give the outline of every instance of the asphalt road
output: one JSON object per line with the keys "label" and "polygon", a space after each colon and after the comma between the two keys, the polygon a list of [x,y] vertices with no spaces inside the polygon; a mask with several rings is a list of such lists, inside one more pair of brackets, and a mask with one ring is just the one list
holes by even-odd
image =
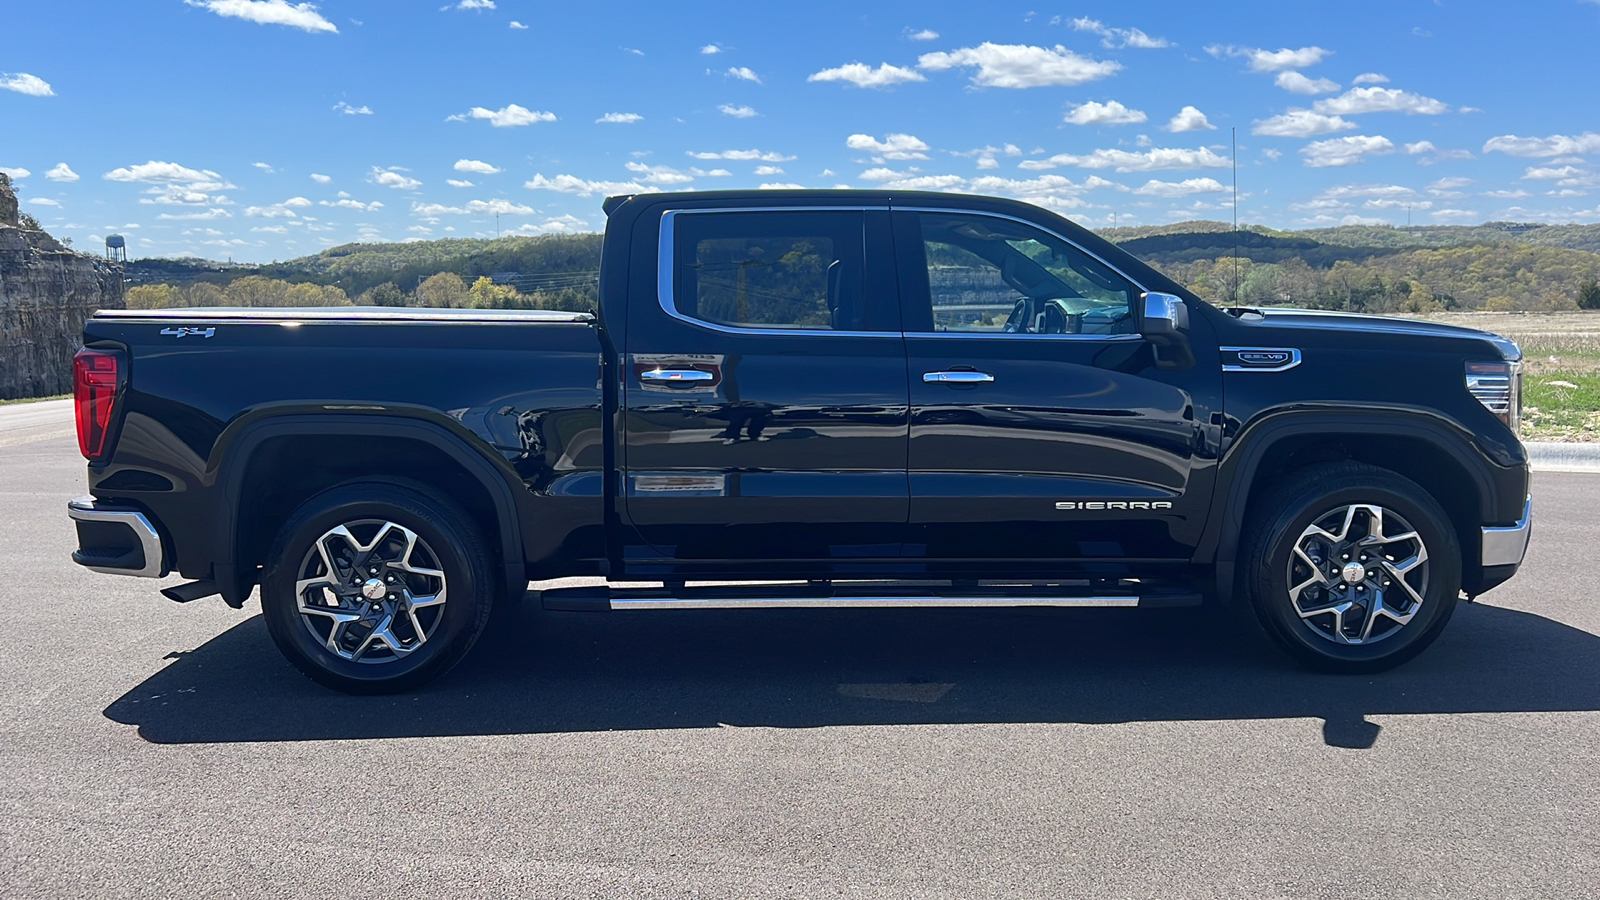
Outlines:
{"label": "asphalt road", "polygon": [[214,598],[181,607],[157,596],[152,582],[94,575],[72,565],[64,502],[83,488],[72,437],[58,426],[0,447],[0,774],[0,896],[493,897],[1572,897],[1600,894],[1600,606],[1595,587],[1600,477],[1565,473],[1535,476],[1537,523],[1525,573],[1458,615],[1438,645],[1412,664],[1382,677],[1342,678],[1303,673],[1204,610],[525,613],[523,635],[484,648],[444,680],[414,696],[362,699],[332,694],[303,679],[277,656],[255,611],[233,612]]}

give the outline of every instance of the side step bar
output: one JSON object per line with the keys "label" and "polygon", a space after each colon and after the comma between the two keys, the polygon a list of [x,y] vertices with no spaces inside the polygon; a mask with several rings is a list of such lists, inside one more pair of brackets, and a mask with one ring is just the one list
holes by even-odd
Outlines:
{"label": "side step bar", "polygon": [[1091,608],[1168,608],[1200,605],[1202,598],[1198,592],[1143,586],[1143,591],[1078,591],[1071,586],[1031,587],[975,587],[961,590],[946,585],[922,586],[835,583],[820,585],[733,585],[709,587],[629,588],[606,586],[550,589],[538,593],[544,609],[566,611],[727,609],[864,608],[1009,608],[1032,607]]}

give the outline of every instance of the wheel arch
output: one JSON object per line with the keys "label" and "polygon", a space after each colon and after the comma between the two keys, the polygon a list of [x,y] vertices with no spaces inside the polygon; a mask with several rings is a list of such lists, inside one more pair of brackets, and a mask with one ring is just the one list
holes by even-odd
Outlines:
{"label": "wheel arch", "polygon": [[340,484],[363,480],[389,480],[426,487],[445,494],[478,521],[503,573],[506,590],[520,592],[527,582],[519,510],[509,475],[478,449],[443,424],[422,418],[377,414],[331,413],[270,415],[241,425],[237,433],[218,445],[217,493],[218,507],[214,579],[226,602],[238,608],[247,598],[278,529],[300,502]]}
{"label": "wheel arch", "polygon": [[1412,480],[1434,497],[1449,515],[1461,548],[1463,588],[1474,594],[1482,578],[1480,527],[1494,520],[1499,498],[1489,464],[1473,445],[1469,435],[1453,423],[1434,416],[1376,410],[1288,411],[1264,418],[1241,433],[1220,462],[1215,501],[1219,513],[1211,518],[1194,561],[1216,563],[1218,597],[1230,601],[1236,586],[1235,572],[1240,540],[1253,503],[1263,496],[1265,486],[1308,465],[1339,460],[1354,460],[1382,468]]}

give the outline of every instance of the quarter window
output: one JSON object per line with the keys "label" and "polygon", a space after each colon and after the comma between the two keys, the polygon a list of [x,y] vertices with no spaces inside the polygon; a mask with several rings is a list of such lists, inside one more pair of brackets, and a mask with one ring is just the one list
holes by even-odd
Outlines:
{"label": "quarter window", "polygon": [[861,330],[863,304],[863,218],[857,211],[796,211],[774,212],[680,213],[673,218],[674,273],[672,305],[679,314],[717,325],[757,329],[816,330]]}
{"label": "quarter window", "polygon": [[951,213],[924,213],[920,215],[922,241],[925,252],[932,320],[935,331],[1006,334],[1124,334],[1136,331],[1132,311],[1140,289],[1106,265],[1070,243],[1028,224],[987,216]]}

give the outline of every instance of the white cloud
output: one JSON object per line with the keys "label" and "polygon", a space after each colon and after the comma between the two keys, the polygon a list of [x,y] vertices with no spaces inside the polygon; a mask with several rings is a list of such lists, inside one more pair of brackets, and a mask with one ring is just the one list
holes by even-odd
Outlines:
{"label": "white cloud", "polygon": [[1070,23],[1075,30],[1088,32],[1101,36],[1103,46],[1109,49],[1117,49],[1125,47],[1145,49],[1158,49],[1172,46],[1170,42],[1163,38],[1153,38],[1138,28],[1110,28],[1099,21],[1088,17],[1072,19]]}
{"label": "white cloud", "polygon": [[782,182],[778,183],[763,183],[757,186],[759,190],[800,190],[805,189],[805,186],[797,183],[787,182]]}
{"label": "white cloud", "polygon": [[508,236],[533,236],[552,233],[570,233],[589,228],[589,223],[568,214],[546,219],[546,221],[540,224],[526,223],[513,230],[507,230],[504,234]]}
{"label": "white cloud", "polygon": [[1193,106],[1185,106],[1180,112],[1171,119],[1167,125],[1163,126],[1164,130],[1175,133],[1208,130],[1216,130],[1216,126],[1210,123],[1205,114]]}
{"label": "white cloud", "polygon": [[862,88],[883,88],[901,83],[926,81],[926,77],[910,68],[897,67],[884,62],[876,69],[858,62],[848,64],[814,73],[807,77],[808,82],[844,81]]}
{"label": "white cloud", "polygon": [[245,209],[244,213],[247,217],[272,218],[294,218],[298,215],[292,210],[312,206],[310,201],[302,197],[295,197],[280,203],[261,207],[253,206]]}
{"label": "white cloud", "polygon": [[373,167],[367,179],[370,183],[398,190],[413,190],[421,186],[422,182],[403,174],[404,170],[397,167],[384,168]]}
{"label": "white cloud", "polygon": [[504,170],[481,160],[460,159],[453,166],[454,170],[459,172],[483,175],[494,175],[500,173]]}
{"label": "white cloud", "polygon": [[203,212],[174,214],[170,213],[162,213],[157,215],[157,220],[182,221],[207,221],[228,218],[233,215],[225,209],[217,208],[212,208]]}
{"label": "white cloud", "polygon": [[742,161],[785,162],[795,160],[795,156],[786,156],[776,152],[753,150],[733,150],[718,152],[688,152],[691,157],[702,160],[723,159]]}
{"label": "white cloud", "polygon": [[1442,209],[1432,213],[1433,218],[1437,220],[1456,221],[1480,218],[1480,214],[1476,211],[1472,210],[1452,209]]}
{"label": "white cloud", "polygon": [[1212,178],[1195,178],[1177,182],[1165,182],[1157,180],[1150,180],[1142,187],[1134,189],[1133,193],[1164,198],[1175,198],[1207,193],[1220,193],[1229,190],[1227,186]]}
{"label": "white cloud", "polygon": [[1061,85],[1073,86],[1113,75],[1123,67],[1115,61],[1099,61],[1079,55],[1060,45],[1050,48],[1027,45],[1008,45],[985,42],[977,46],[921,55],[918,61],[918,68],[931,71],[942,71],[954,68],[976,67],[977,71],[972,77],[972,83],[979,87],[1024,88]]}
{"label": "white cloud", "polygon": [[689,171],[693,175],[699,177],[730,177],[733,173],[727,169],[721,168],[717,168],[710,170],[703,170],[696,167],[691,167]]}
{"label": "white cloud", "polygon": [[288,26],[310,32],[338,33],[337,27],[318,12],[318,7],[310,3],[289,3],[284,0],[184,0],[188,5],[208,10],[220,16],[237,18],[261,24],[271,24]]}
{"label": "white cloud", "polygon": [[25,168],[19,167],[8,167],[0,166],[0,173],[4,173],[14,180],[24,179],[32,175],[32,171]]}
{"label": "white cloud", "polygon": [[119,182],[159,184],[196,183],[217,181],[221,178],[216,172],[209,170],[195,170],[175,163],[150,161],[144,164],[118,168],[102,176],[106,180]]}
{"label": "white cloud", "polygon": [[965,178],[955,175],[913,175],[899,179],[887,181],[877,186],[882,189],[901,191],[941,191],[964,190],[969,185]]}
{"label": "white cloud", "polygon": [[609,112],[594,121],[597,123],[620,124],[629,124],[639,122],[645,117],[636,113]]}
{"label": "white cloud", "polygon": [[623,46],[618,48],[629,54],[642,57],[646,55],[643,51],[636,48]]}
{"label": "white cloud", "polygon": [[516,104],[511,104],[499,110],[491,110],[481,107],[474,107],[467,113],[447,117],[446,121],[465,121],[469,118],[488,120],[493,127],[512,127],[525,126],[540,122],[556,121],[557,117],[549,111],[533,111]]}
{"label": "white cloud", "polygon": [[277,170],[269,164],[262,162],[252,163],[252,167],[256,168],[267,174],[275,174]]}
{"label": "white cloud", "polygon": [[990,156],[979,158],[976,163],[976,167],[980,170],[993,170],[999,168],[999,164],[996,158]]}
{"label": "white cloud", "polygon": [[1064,118],[1065,122],[1078,125],[1112,125],[1141,123],[1147,121],[1148,117],[1143,111],[1131,109],[1114,100],[1104,104],[1092,101],[1076,106]]}
{"label": "white cloud", "polygon": [[614,195],[652,192],[659,189],[647,187],[636,182],[591,181],[564,174],[549,178],[537,173],[532,180],[525,182],[525,187],[534,190],[546,190],[583,196],[590,196],[595,194]]}
{"label": "white cloud", "polygon": [[495,0],[460,0],[452,7],[445,7],[445,9],[474,10],[494,10],[497,8]]}
{"label": "white cloud", "polygon": [[640,180],[647,184],[668,185],[686,184],[694,180],[693,176],[671,167],[662,165],[651,166],[635,161],[631,161],[625,164],[628,170],[642,176]]}
{"label": "white cloud", "polygon": [[715,43],[702,46],[699,52],[703,55],[713,55],[723,52],[721,47]]}
{"label": "white cloud", "polygon": [[1317,112],[1330,115],[1355,115],[1379,112],[1401,112],[1413,115],[1438,115],[1449,111],[1449,106],[1437,100],[1397,89],[1377,87],[1353,88],[1338,97],[1319,100],[1312,107]]}
{"label": "white cloud", "polygon": [[1569,165],[1558,168],[1550,167],[1530,167],[1526,169],[1523,178],[1529,180],[1552,180],[1572,178],[1585,174],[1583,171]]}
{"label": "white cloud", "polygon": [[1387,138],[1380,136],[1349,136],[1311,143],[1300,150],[1307,167],[1341,167],[1361,163],[1369,156],[1386,155],[1395,152],[1394,144]]}
{"label": "white cloud", "polygon": [[31,197],[33,198],[27,198],[24,202],[29,205],[33,206],[56,207],[61,207],[60,202],[49,198]]}
{"label": "white cloud", "polygon": [[474,182],[469,180],[453,179],[447,179],[446,181],[447,185],[458,188],[470,188],[475,186]]}
{"label": "white cloud", "polygon": [[513,30],[528,30],[529,26],[516,20],[509,21],[509,28]]}
{"label": "white cloud", "polygon": [[886,167],[875,167],[862,172],[858,177],[862,180],[877,182],[891,181],[913,176],[913,171],[900,172]]}
{"label": "white cloud", "polygon": [[1482,196],[1500,199],[1521,199],[1530,196],[1529,192],[1522,190],[1497,190],[1493,191],[1483,192]]}
{"label": "white cloud", "polygon": [[1279,72],[1284,70],[1305,68],[1319,63],[1333,52],[1314,46],[1295,49],[1284,48],[1276,51],[1228,45],[1210,45],[1204,48],[1212,56],[1220,58],[1224,56],[1246,58],[1252,70],[1259,72]]}
{"label": "white cloud", "polygon": [[454,215],[529,215],[535,213],[534,209],[528,206],[497,198],[492,200],[473,200],[462,206],[457,207],[437,204],[412,203],[412,214],[423,216]]}
{"label": "white cloud", "polygon": [[1366,84],[1379,84],[1388,83],[1390,79],[1382,74],[1369,72],[1358,75],[1353,79],[1353,83],[1357,85]]}
{"label": "white cloud", "polygon": [[737,118],[749,118],[759,115],[751,106],[737,106],[730,104],[722,104],[718,106],[718,110],[725,115]]}
{"label": "white cloud", "polygon": [[768,177],[778,175],[786,174],[784,170],[780,167],[769,165],[763,165],[758,167],[754,171],[753,175]]}
{"label": "white cloud", "polygon": [[320,206],[333,208],[350,209],[361,211],[373,211],[383,208],[384,204],[379,201],[373,201],[369,203],[365,203],[346,197],[342,197],[334,201],[319,201]]}
{"label": "white cloud", "polygon": [[1152,148],[1141,153],[1115,149],[1100,149],[1084,155],[1061,154],[1041,160],[1024,160],[1018,167],[1030,171],[1046,170],[1068,165],[1091,169],[1112,168],[1119,172],[1141,172],[1174,169],[1225,168],[1230,164],[1228,159],[1218,155],[1208,148],[1185,149],[1179,148]]}
{"label": "white cloud", "polygon": [[1285,113],[1265,120],[1255,121],[1252,134],[1271,136],[1300,138],[1354,129],[1357,124],[1337,116],[1322,115],[1306,109],[1292,108]]}
{"label": "white cloud", "polygon": [[54,96],[53,88],[49,83],[38,77],[27,73],[0,73],[0,90],[7,90],[31,96],[42,97]]}
{"label": "white cloud", "polygon": [[326,184],[331,183],[332,179],[331,177],[324,174],[316,173],[312,173],[309,177],[315,182],[319,184]]}
{"label": "white cloud", "polygon": [[77,182],[81,177],[71,169],[65,162],[61,162],[46,172],[45,176],[48,180],[63,182]]}
{"label": "white cloud", "polygon": [[752,69],[747,67],[730,67],[725,74],[730,77],[753,82],[759,84],[763,83],[761,79]]}
{"label": "white cloud", "polygon": [[938,39],[939,33],[929,29],[923,29],[914,31],[908,27],[905,31],[907,39],[915,41],[930,41]]}
{"label": "white cloud", "polygon": [[889,133],[882,142],[868,134],[853,134],[847,138],[846,145],[849,149],[868,151],[879,155],[886,159],[898,160],[927,159],[926,151],[930,149],[927,144],[913,135],[901,133]]}
{"label": "white cloud", "polygon": [[1483,152],[1501,152],[1511,156],[1528,157],[1542,157],[1575,156],[1587,154],[1600,153],[1600,135],[1591,131],[1575,136],[1555,135],[1544,138],[1527,138],[1510,135],[1505,135],[1492,138],[1484,145]]}
{"label": "white cloud", "polygon": [[351,105],[343,101],[339,101],[333,108],[334,111],[347,115],[362,115],[369,116],[374,114],[370,107],[364,105],[357,107]]}
{"label": "white cloud", "polygon": [[1429,141],[1421,141],[1414,143],[1408,143],[1403,145],[1404,152],[1409,155],[1414,155],[1437,152],[1437,148]]}
{"label": "white cloud", "polygon": [[1279,87],[1290,92],[1305,95],[1312,95],[1337,92],[1341,87],[1338,83],[1326,78],[1312,79],[1297,71],[1289,70],[1278,73],[1274,83]]}

